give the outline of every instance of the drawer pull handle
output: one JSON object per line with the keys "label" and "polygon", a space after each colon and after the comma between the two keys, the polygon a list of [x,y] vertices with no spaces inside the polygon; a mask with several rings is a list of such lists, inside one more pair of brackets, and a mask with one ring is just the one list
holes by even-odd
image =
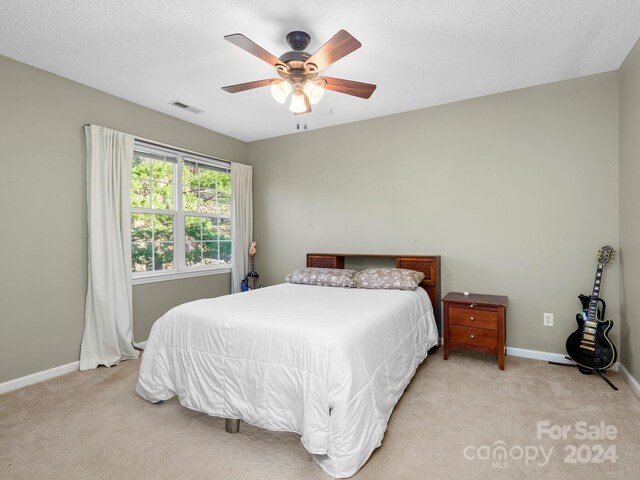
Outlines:
{"label": "drawer pull handle", "polygon": [[473,315],[472,317],[471,315],[470,320],[472,320],[473,322],[474,318]]}
{"label": "drawer pull handle", "polygon": [[470,304],[470,308],[473,308],[474,306],[474,304]]}
{"label": "drawer pull handle", "polygon": [[473,334],[472,335],[471,333],[470,338],[475,338]]}

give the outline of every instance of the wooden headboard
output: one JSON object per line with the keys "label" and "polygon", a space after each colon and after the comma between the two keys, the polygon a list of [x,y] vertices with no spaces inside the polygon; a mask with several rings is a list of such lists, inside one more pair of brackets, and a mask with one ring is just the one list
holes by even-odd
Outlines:
{"label": "wooden headboard", "polygon": [[306,260],[306,267],[345,269],[345,258],[350,257],[362,257],[395,259],[396,268],[408,269],[423,272],[425,277],[420,286],[426,290],[431,300],[439,332],[442,336],[440,308],[441,303],[440,280],[440,256],[391,255],[347,254],[338,254],[308,253]]}

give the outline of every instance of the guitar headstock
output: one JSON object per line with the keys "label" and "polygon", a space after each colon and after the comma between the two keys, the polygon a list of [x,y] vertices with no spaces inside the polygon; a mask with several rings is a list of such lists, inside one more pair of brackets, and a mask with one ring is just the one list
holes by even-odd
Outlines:
{"label": "guitar headstock", "polygon": [[603,246],[598,252],[598,264],[601,265],[605,265],[612,259],[615,254],[615,250],[610,246]]}
{"label": "guitar headstock", "polygon": [[256,247],[257,243],[254,241],[252,241],[250,245],[249,252],[248,251],[249,256],[253,257],[256,253]]}

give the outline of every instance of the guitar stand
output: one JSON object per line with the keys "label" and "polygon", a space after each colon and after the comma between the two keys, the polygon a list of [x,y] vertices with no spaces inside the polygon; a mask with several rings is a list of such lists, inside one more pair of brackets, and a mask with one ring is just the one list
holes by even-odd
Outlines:
{"label": "guitar stand", "polygon": [[[606,370],[591,369],[580,366],[574,363],[565,363],[550,361],[547,363],[554,365],[569,367],[575,367],[579,369],[581,373],[586,374],[590,374],[595,371],[613,390],[617,391],[619,390],[602,372]],[[564,357],[568,360],[573,361],[570,357],[566,356]]]}

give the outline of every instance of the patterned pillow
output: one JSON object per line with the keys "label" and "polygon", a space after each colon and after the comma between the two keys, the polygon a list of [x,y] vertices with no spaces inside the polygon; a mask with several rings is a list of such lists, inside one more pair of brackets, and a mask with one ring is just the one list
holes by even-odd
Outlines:
{"label": "patterned pillow", "polygon": [[388,268],[376,268],[360,271],[355,276],[355,284],[356,288],[414,290],[424,278],[424,273],[406,269]]}
{"label": "patterned pillow", "polygon": [[289,283],[339,287],[345,287],[349,288],[354,286],[353,280],[356,272],[353,270],[318,268],[303,268],[295,271],[285,277],[285,281]]}

